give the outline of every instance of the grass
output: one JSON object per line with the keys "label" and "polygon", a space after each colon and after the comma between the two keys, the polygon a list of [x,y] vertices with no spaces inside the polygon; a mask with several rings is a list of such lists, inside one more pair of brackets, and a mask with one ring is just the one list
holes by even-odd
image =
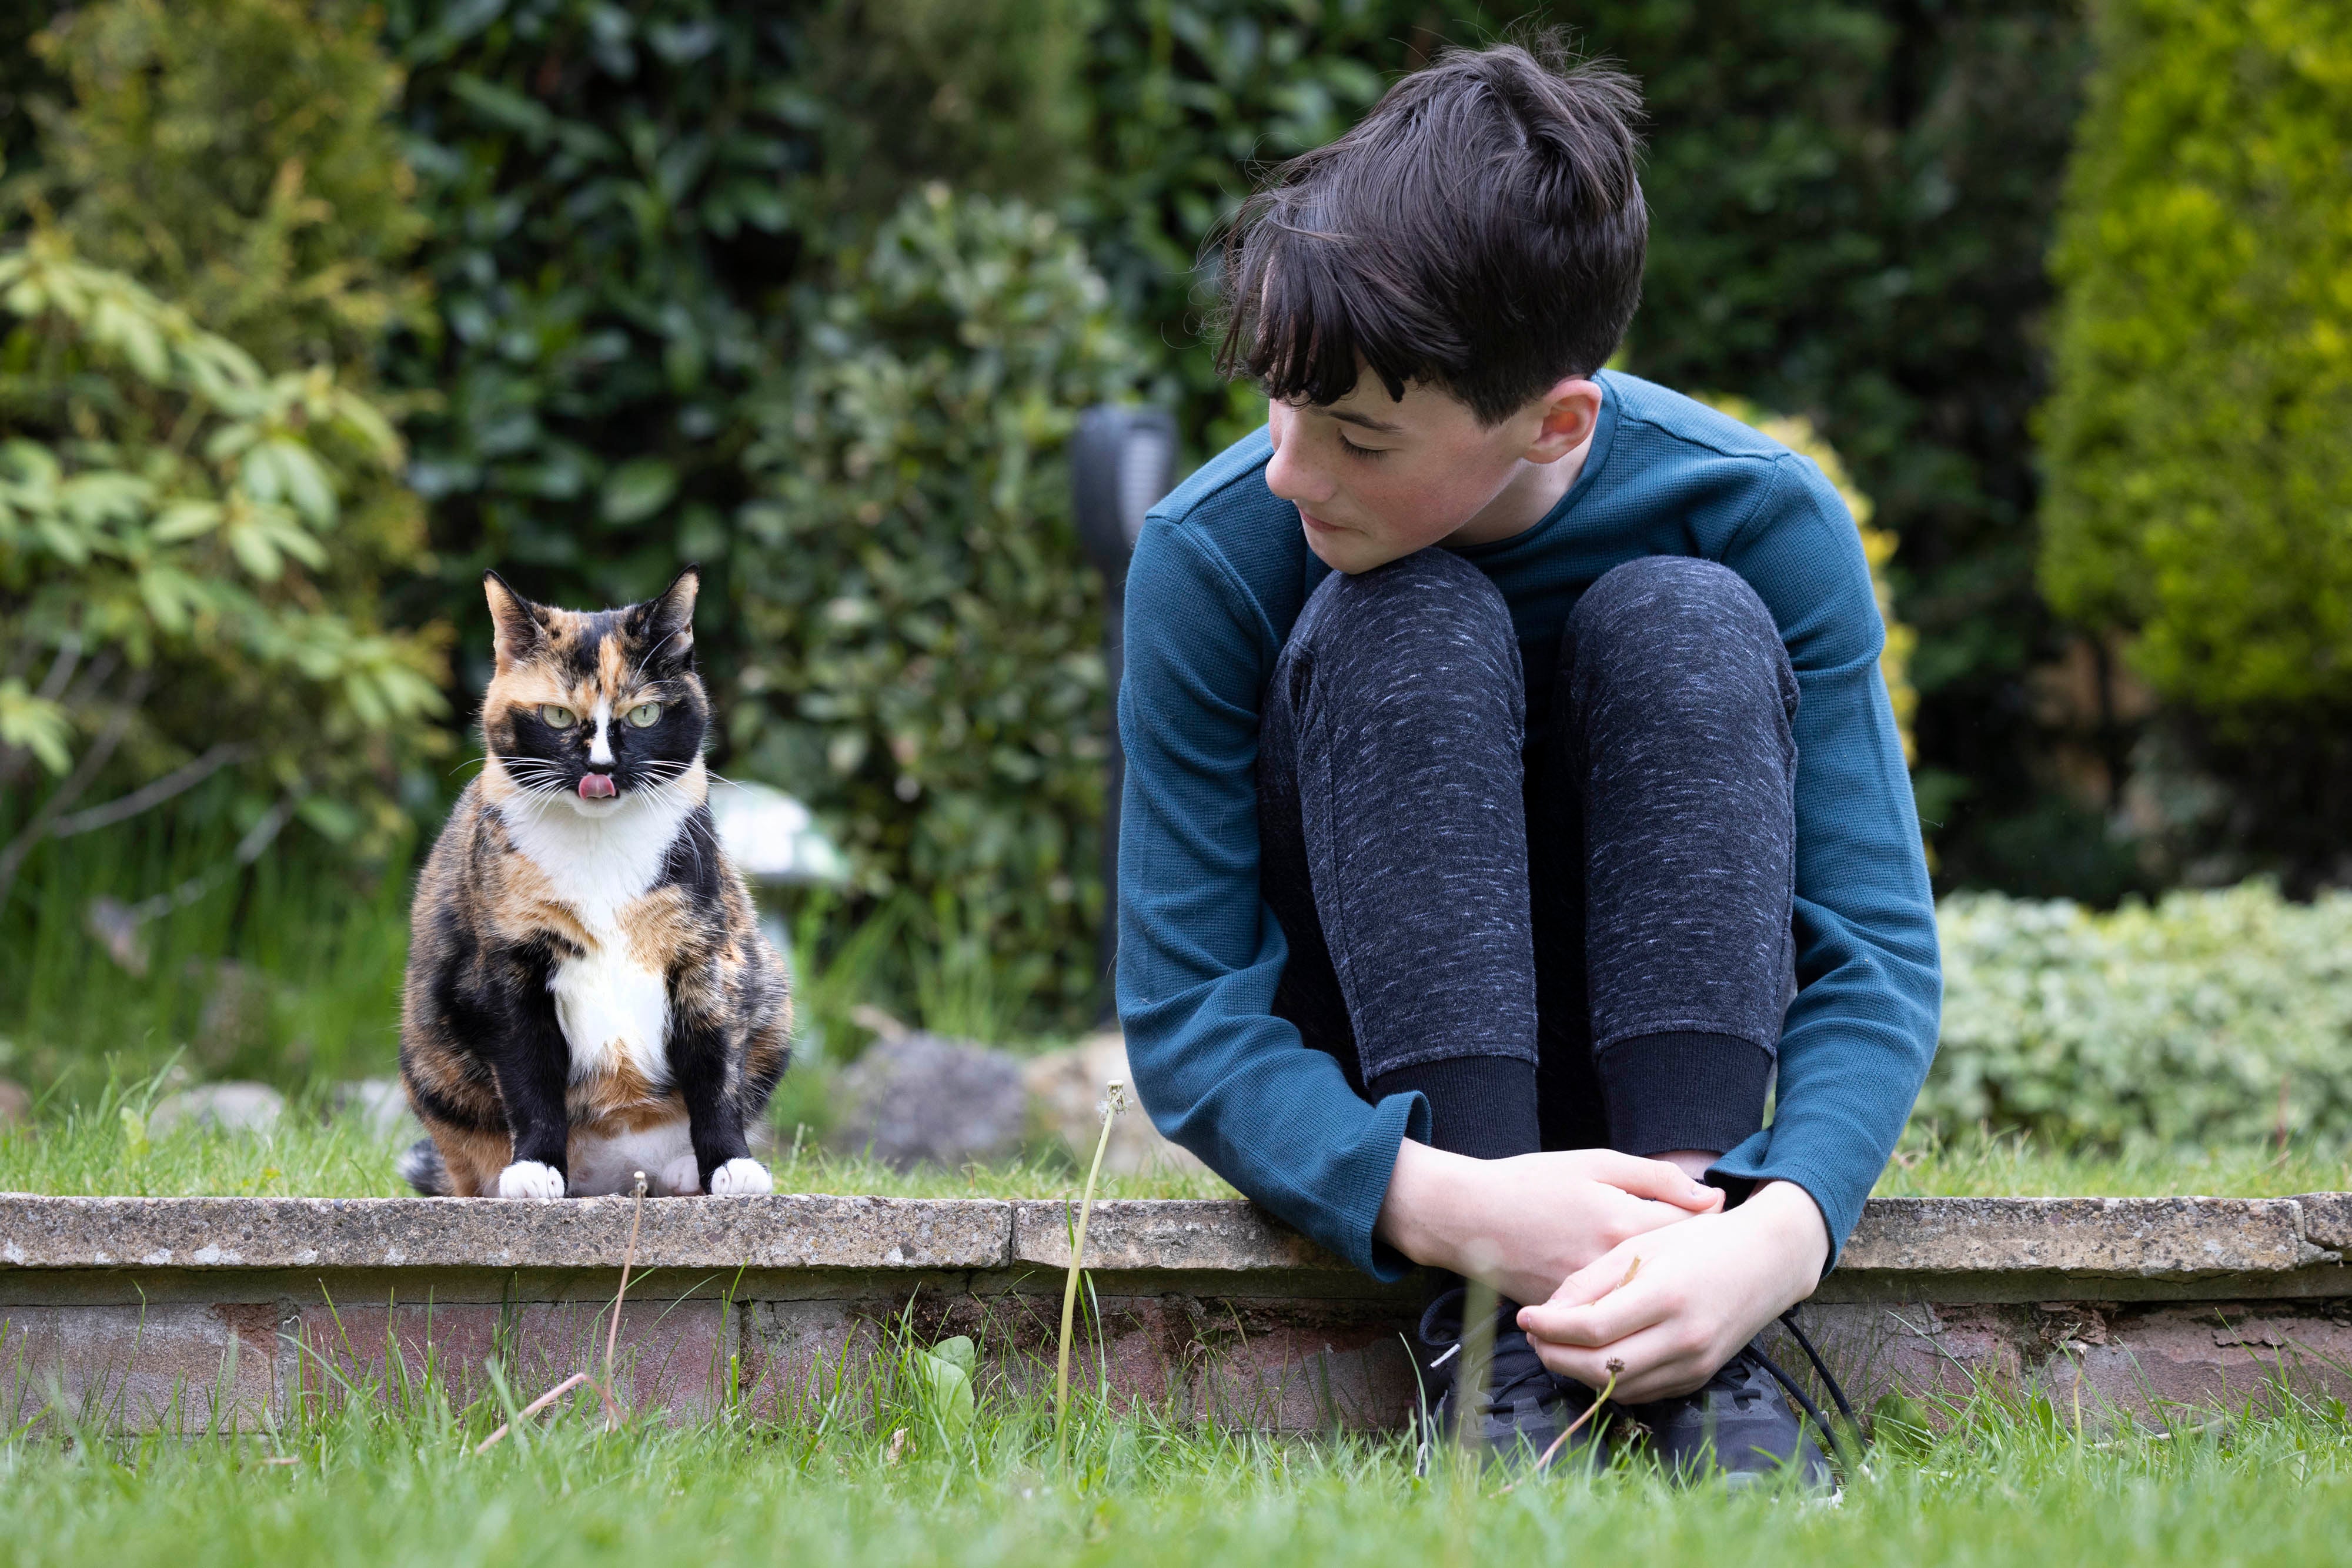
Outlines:
{"label": "grass", "polygon": [[922,1385],[886,1367],[866,1385],[841,1380],[781,1421],[730,1410],[699,1424],[670,1426],[642,1416],[608,1434],[587,1390],[483,1455],[473,1448],[528,1391],[455,1407],[436,1384],[301,1413],[280,1429],[202,1441],[103,1438],[57,1421],[0,1438],[0,1494],[7,1499],[0,1564],[206,1567],[309,1563],[580,1567],[653,1562],[857,1565],[1214,1564],[1722,1563],[1854,1568],[2069,1563],[2306,1563],[2338,1561],[2352,1530],[2352,1426],[2340,1405],[2286,1402],[2191,1429],[2086,1437],[2044,1401],[1979,1399],[1948,1410],[1941,1435],[1887,1426],[1839,1505],[1675,1490],[1636,1456],[1597,1477],[1563,1476],[1498,1497],[1496,1479],[1443,1467],[1421,1479],[1402,1439],[1343,1436],[1293,1442],[1080,1400],[1067,1463],[1054,1463],[1051,1411],[1042,1399],[984,1381],[975,1419],[951,1424],[908,1392]]}
{"label": "grass", "polygon": [[[0,1074],[81,1092],[112,1069],[145,1074],[176,1060],[206,1077],[267,1079],[285,1084],[383,1071],[396,1053],[400,987],[407,944],[408,877],[399,869],[367,877],[312,849],[268,854],[250,868],[234,868],[235,824],[140,821],[37,849],[0,916]],[[89,915],[98,900],[134,905],[179,887],[196,895],[141,923],[120,957],[90,932]]]}
{"label": "grass", "polygon": [[[240,1134],[187,1126],[151,1140],[143,1119],[158,1090],[153,1082],[130,1089],[113,1082],[90,1100],[51,1099],[28,1128],[0,1129],[0,1190],[63,1195],[379,1197],[408,1195],[394,1168],[401,1140],[373,1137],[357,1120],[327,1118],[315,1098],[298,1093],[286,1118],[268,1134]],[[2267,1147],[2100,1155],[2052,1150],[2029,1139],[1974,1134],[1948,1143],[1916,1134],[1899,1150],[1876,1186],[1879,1196],[2176,1196],[2284,1197],[2304,1192],[2352,1189],[2352,1150],[2292,1148],[2282,1157]],[[780,1191],[913,1197],[1017,1197],[1074,1195],[1085,1173],[1059,1149],[997,1165],[901,1172],[874,1160],[837,1155],[782,1129],[769,1163]],[[1104,1174],[1098,1194],[1104,1197],[1225,1197],[1234,1193],[1221,1179],[1202,1172],[1164,1171],[1135,1175]]]}
{"label": "grass", "polygon": [[[158,1092],[154,1082],[131,1089],[112,1082],[90,1100],[46,1103],[30,1126],[0,1129],[0,1190],[59,1195],[316,1197],[348,1197],[414,1196],[394,1169],[404,1139],[374,1137],[354,1118],[329,1119],[313,1097],[297,1094],[282,1122],[267,1134],[236,1134],[184,1124],[160,1137],[148,1137],[144,1119]],[[903,1173],[877,1161],[831,1153],[786,1129],[767,1158],[780,1191],[906,1197],[1028,1197],[1075,1194],[1084,1174],[1068,1155],[1055,1150],[1003,1164]],[[1104,1174],[1097,1197],[1231,1197],[1232,1188],[1206,1173],[1172,1171],[1140,1175]]]}

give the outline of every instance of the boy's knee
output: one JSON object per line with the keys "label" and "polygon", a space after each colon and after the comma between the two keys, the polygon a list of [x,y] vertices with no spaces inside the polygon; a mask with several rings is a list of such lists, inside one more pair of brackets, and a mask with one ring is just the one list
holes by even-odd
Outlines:
{"label": "boy's knee", "polygon": [[1656,693],[1738,693],[1778,701],[1792,716],[1797,699],[1795,679],[1779,628],[1754,589],[1734,571],[1715,562],[1683,557],[1645,557],[1622,564],[1603,575],[1584,594],[1569,618],[1567,652],[1580,693],[1632,679]]}
{"label": "boy's knee", "polygon": [[1443,549],[1432,547],[1359,574],[1330,573],[1310,597],[1291,638],[1328,648],[1342,643],[1370,643],[1401,650],[1420,643],[1500,643],[1515,646],[1507,605],[1493,582],[1471,564]]}
{"label": "boy's knee", "polygon": [[1442,549],[1429,549],[1357,575],[1332,573],[1312,593],[1283,652],[1282,665],[1294,678],[1276,685],[1287,689],[1307,675],[1319,696],[1347,701],[1370,696],[1388,698],[1412,690],[1459,695],[1484,691],[1517,696],[1523,691],[1517,649],[1509,611],[1499,591],[1477,568]]}

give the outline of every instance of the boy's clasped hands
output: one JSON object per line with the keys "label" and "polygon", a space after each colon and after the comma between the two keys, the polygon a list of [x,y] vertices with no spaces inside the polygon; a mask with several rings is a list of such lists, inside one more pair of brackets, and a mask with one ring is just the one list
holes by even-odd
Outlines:
{"label": "boy's clasped hands", "polygon": [[1593,1148],[1480,1161],[1406,1140],[1402,1145],[1375,1234],[1413,1261],[1483,1280],[1509,1300],[1527,1302],[1517,1320],[1549,1369],[1599,1389],[1615,1376],[1614,1397],[1633,1404],[1692,1391],[1769,1322],[1812,1292],[1827,1260],[1829,1241],[1821,1212],[1803,1188],[1787,1181],[1763,1183],[1738,1207],[1726,1208],[1722,1190],[1698,1183],[1675,1163]]}

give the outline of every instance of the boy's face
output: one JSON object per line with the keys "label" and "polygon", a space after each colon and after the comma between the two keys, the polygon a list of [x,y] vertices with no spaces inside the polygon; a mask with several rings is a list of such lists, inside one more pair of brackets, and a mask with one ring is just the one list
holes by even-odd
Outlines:
{"label": "boy's face", "polygon": [[1485,425],[1469,406],[1441,388],[1410,383],[1402,401],[1391,399],[1377,376],[1366,373],[1346,397],[1326,406],[1271,402],[1268,421],[1275,452],[1265,472],[1270,489],[1297,507],[1308,548],[1330,567],[1353,575],[1442,542],[1466,545],[1509,538],[1539,521],[1573,481],[1584,446],[1590,438],[1602,396],[1597,383],[1582,378],[1568,378],[1496,424]]}

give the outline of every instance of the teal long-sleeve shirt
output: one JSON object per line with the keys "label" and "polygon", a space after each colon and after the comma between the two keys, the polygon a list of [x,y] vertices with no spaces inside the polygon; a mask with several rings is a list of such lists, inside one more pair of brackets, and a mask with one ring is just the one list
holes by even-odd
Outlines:
{"label": "teal long-sleeve shirt", "polygon": [[[1654,554],[1709,559],[1754,587],[1781,632],[1799,682],[1794,921],[1798,992],[1782,1025],[1773,1123],[1717,1162],[1726,1176],[1794,1181],[1817,1201],[1836,1255],[1904,1125],[1937,1043],[1941,989],[1933,906],[1901,744],[1877,662],[1885,636],[1856,529],[1840,497],[1813,463],[1704,405],[1633,376],[1602,371],[1603,404],[1582,473],[1540,523],[1510,539],[1459,550],[1503,592],[1528,671],[1550,671],[1566,619],[1583,590],[1616,564]],[[1120,831],[1118,997],[1137,1092],[1159,1129],[1279,1217],[1372,1274],[1392,1279],[1407,1265],[1372,1235],[1402,1138],[1427,1138],[1428,1108],[1417,1093],[1367,1103],[1349,1088],[1338,1063],[1270,1010],[1287,950],[1281,926],[1261,898],[1255,770],[1261,693],[1305,600],[1328,570],[1307,549],[1295,507],[1272,495],[1264,477],[1272,445],[1262,429],[1209,462],[1150,513],[1129,574],[1119,726],[1128,764]]]}

